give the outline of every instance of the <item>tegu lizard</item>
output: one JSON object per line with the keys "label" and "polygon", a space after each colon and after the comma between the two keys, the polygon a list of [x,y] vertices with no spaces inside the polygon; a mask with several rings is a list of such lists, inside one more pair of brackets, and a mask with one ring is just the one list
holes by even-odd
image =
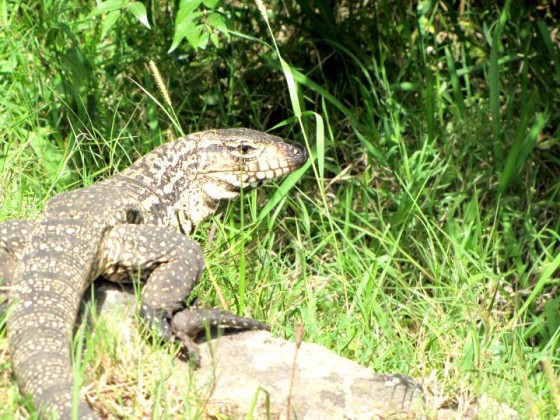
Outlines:
{"label": "tegu lizard", "polygon": [[7,320],[9,346],[14,373],[21,391],[30,394],[42,417],[53,414],[62,419],[72,418],[73,413],[82,419],[98,417],[84,400],[73,408],[73,384],[71,346],[72,336],[84,290],[99,276],[115,281],[143,280],[140,314],[165,339],[176,337],[184,341],[190,334],[187,327],[196,333],[206,321],[266,329],[264,324],[222,312],[185,307],[185,302],[201,275],[204,265],[201,247],[186,235],[194,226],[214,213],[221,201],[231,199],[255,187],[262,181],[284,176],[305,164],[308,154],[302,146],[262,132],[240,128],[204,131],[186,136],[161,146],[141,158],[125,170],[91,186],[61,194],[49,200],[39,221],[11,221],[0,224],[0,275],[9,285],[11,306]]}

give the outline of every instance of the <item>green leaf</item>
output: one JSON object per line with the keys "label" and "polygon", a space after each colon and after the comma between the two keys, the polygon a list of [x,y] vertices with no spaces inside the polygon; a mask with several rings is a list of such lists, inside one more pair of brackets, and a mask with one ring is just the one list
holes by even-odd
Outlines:
{"label": "green leaf", "polygon": [[222,15],[220,13],[214,12],[215,13],[210,13],[206,20],[206,24],[211,27],[221,32],[227,36],[229,36],[229,32],[227,26],[226,21]]}
{"label": "green leaf", "polygon": [[139,2],[133,2],[128,5],[128,11],[134,15],[138,21],[148,28],[149,29],[151,29],[150,25],[148,21],[146,8],[145,7],[143,3]]}
{"label": "green leaf", "polygon": [[518,309],[508,323],[508,328],[513,328],[517,323],[519,319],[526,315],[528,309],[541,294],[542,291],[546,285],[557,283],[555,276],[555,274],[560,267],[560,254],[557,254],[553,260],[542,264],[540,268],[540,276],[534,286],[532,291],[529,296],[524,299],[524,302],[520,309]]}
{"label": "green leaf", "polygon": [[555,333],[560,327],[560,312],[557,310],[560,306],[560,297],[558,297],[549,301],[545,302],[543,314],[544,312],[545,323],[549,336],[553,337]]}
{"label": "green leaf", "polygon": [[114,25],[121,15],[121,11],[120,10],[116,10],[108,13],[106,17],[103,19],[102,24],[102,39],[104,39],[105,38],[107,34]]}
{"label": "green leaf", "polygon": [[311,158],[301,168],[295,171],[288,175],[259,213],[257,219],[258,221],[262,221],[272,210],[287,194],[294,186],[308,169],[311,165]]}
{"label": "green leaf", "polygon": [[54,184],[58,183],[65,186],[72,184],[76,181],[76,174],[72,172],[67,163],[65,154],[57,148],[40,133],[32,133],[30,137],[29,143],[34,153],[43,164],[47,174],[52,183]]}
{"label": "green leaf", "polygon": [[[507,157],[500,179],[500,183],[499,187],[501,192],[505,192],[520,174],[527,159],[534,148],[540,134],[546,125],[547,119],[538,113],[535,117],[535,111],[538,101],[538,92],[534,90],[527,101],[522,105],[521,116],[520,120],[516,129],[514,140]],[[528,133],[527,132],[530,123],[532,123]],[[534,121],[529,120],[534,118]]]}
{"label": "green leaf", "polygon": [[95,16],[112,12],[117,10],[121,10],[125,7],[128,2],[127,0],[110,0],[103,2],[99,3],[92,11],[89,15],[89,17]]}
{"label": "green leaf", "polygon": [[196,25],[191,19],[184,19],[176,25],[173,41],[168,53],[170,53],[178,47],[181,42],[185,37],[190,25]]}
{"label": "green leaf", "polygon": [[217,6],[219,4],[220,0],[203,0],[202,3],[208,8],[214,10]]}
{"label": "green leaf", "polygon": [[[178,18],[176,22],[176,27],[172,44],[168,52],[169,54],[176,49],[182,41],[182,40],[186,38],[191,46],[194,44],[190,40],[194,40],[196,32],[196,28],[200,27],[195,20],[202,15],[202,12],[197,12],[186,15],[181,19]],[[197,41],[198,44],[198,38]]]}
{"label": "green leaf", "polygon": [[321,180],[324,180],[325,156],[325,144],[324,125],[323,118],[318,113],[313,113],[316,119],[316,136],[317,152],[317,156],[319,176]]}
{"label": "green leaf", "polygon": [[214,33],[210,34],[210,39],[214,45],[216,47],[220,47],[219,37],[217,33]]}
{"label": "green leaf", "polygon": [[200,25],[198,25],[193,22],[193,24],[189,25],[188,29],[185,34],[187,41],[193,48],[197,49],[201,43],[201,39],[203,27]]}
{"label": "green leaf", "polygon": [[279,57],[282,68],[288,87],[290,99],[292,104],[292,108],[296,117],[301,118],[302,112],[299,102],[297,91],[297,85],[293,75],[292,70],[288,63],[284,61],[283,57]]}
{"label": "green leaf", "polygon": [[203,32],[204,27],[200,26],[198,27],[199,31],[198,38],[196,44],[196,46],[192,46],[199,49],[205,49],[208,43],[210,34],[207,32]]}
{"label": "green leaf", "polygon": [[191,19],[195,9],[199,7],[203,0],[188,0],[186,1],[181,1],[177,15],[176,20],[176,27],[185,19]]}

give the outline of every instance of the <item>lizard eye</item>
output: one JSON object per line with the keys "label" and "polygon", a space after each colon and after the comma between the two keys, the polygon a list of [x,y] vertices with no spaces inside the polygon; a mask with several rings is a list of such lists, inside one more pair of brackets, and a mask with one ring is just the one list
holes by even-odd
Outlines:
{"label": "lizard eye", "polygon": [[247,144],[242,144],[237,147],[237,152],[240,154],[244,155],[248,154],[254,150],[255,149],[251,146]]}

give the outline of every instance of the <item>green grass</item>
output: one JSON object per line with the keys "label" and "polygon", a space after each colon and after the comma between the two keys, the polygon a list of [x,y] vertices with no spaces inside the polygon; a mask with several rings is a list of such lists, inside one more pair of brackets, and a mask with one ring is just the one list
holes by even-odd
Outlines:
{"label": "green grass", "polygon": [[[415,6],[378,2],[364,6],[352,2],[333,9],[318,1],[315,8],[306,9],[307,1],[269,7],[269,22],[284,63],[280,62],[265,22],[251,3],[240,10],[228,5],[232,37],[220,37],[221,46],[194,51],[184,45],[167,55],[173,36],[173,5],[157,1],[149,3],[150,31],[126,13],[102,36],[106,16],[89,17],[94,3],[0,2],[0,219],[38,217],[46,200],[61,191],[85,185],[110,175],[162,142],[173,123],[153,99],[164,104],[147,62],[154,59],[169,90],[176,120],[184,132],[213,127],[244,126],[263,129],[306,143],[314,155],[304,175],[296,175],[281,186],[290,192],[277,195],[278,186],[267,187],[229,205],[223,215],[198,227],[193,236],[204,246],[208,268],[196,293],[200,301],[269,322],[275,334],[292,340],[297,321],[305,325],[305,337],[378,372],[397,372],[423,379],[438,400],[464,403],[486,395],[517,410],[523,418],[554,418],[560,409],[559,193],[560,41],[555,31],[560,21],[552,3],[530,8],[508,1],[491,8],[463,1],[457,8],[446,3],[421,2]],[[101,322],[94,335],[85,334],[85,381],[109,413],[132,415],[171,413],[187,399],[184,387],[169,387],[167,374],[149,366],[170,366],[173,350],[148,349],[139,341],[123,350],[122,338]],[[10,416],[31,409],[19,397],[10,366],[4,330],[0,334],[0,414]],[[152,402],[141,399],[147,392],[160,396]]]}

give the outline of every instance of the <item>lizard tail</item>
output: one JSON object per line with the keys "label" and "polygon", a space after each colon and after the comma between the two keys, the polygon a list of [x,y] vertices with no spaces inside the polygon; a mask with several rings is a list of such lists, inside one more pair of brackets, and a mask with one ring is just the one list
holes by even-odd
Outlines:
{"label": "lizard tail", "polygon": [[98,419],[88,404],[75,398],[71,349],[72,335],[83,293],[95,274],[94,260],[99,240],[93,232],[85,230],[80,220],[51,220],[38,224],[28,245],[23,254],[14,278],[12,297],[13,306],[9,311],[7,321],[9,344],[12,364],[21,392],[30,395],[43,418],[52,418],[52,413],[61,419]]}

